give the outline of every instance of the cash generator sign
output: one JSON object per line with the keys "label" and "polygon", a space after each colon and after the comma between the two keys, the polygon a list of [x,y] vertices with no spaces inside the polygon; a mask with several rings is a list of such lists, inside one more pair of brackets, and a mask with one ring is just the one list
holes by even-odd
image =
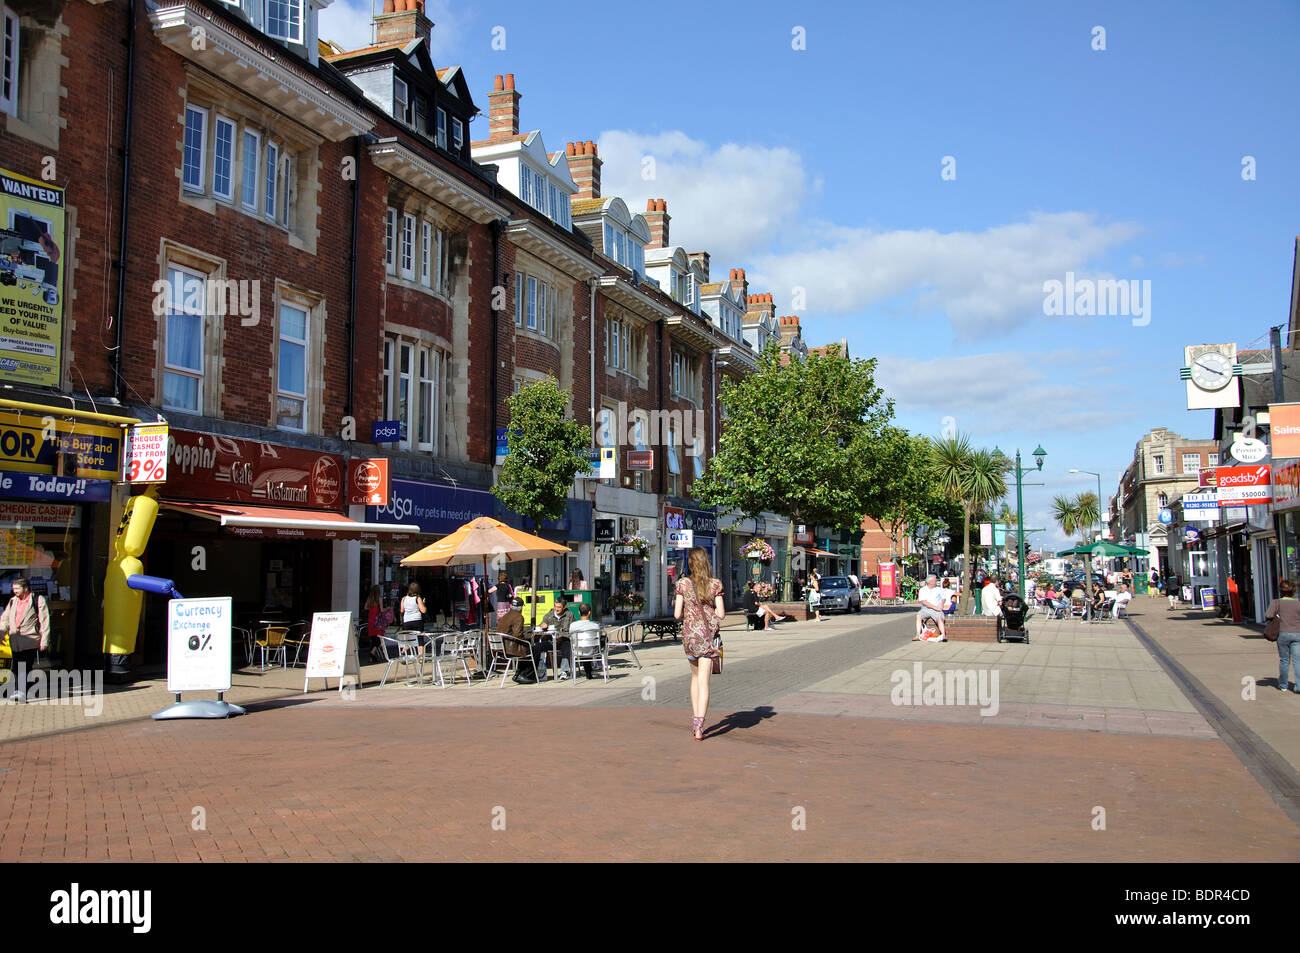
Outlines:
{"label": "cash generator sign", "polygon": [[60,188],[0,168],[0,374],[6,381],[53,387],[60,386],[63,318],[63,283],[65,236],[65,192]]}

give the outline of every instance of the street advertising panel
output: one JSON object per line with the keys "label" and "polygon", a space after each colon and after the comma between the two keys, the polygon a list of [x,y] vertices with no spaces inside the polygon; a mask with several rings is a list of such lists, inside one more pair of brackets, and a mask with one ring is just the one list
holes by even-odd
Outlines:
{"label": "street advertising panel", "polygon": [[1296,457],[1300,457],[1300,403],[1269,404],[1269,427],[1271,451],[1274,459]]}
{"label": "street advertising panel", "polygon": [[173,599],[168,604],[168,660],[167,686],[170,693],[190,691],[225,691],[231,688],[231,639],[232,597]]}
{"label": "street advertising panel", "polygon": [[167,465],[169,446],[169,425],[164,422],[131,426],[128,431],[124,478],[129,483],[165,483],[167,479]]}
{"label": "street advertising panel", "polygon": [[1273,511],[1285,511],[1295,509],[1300,506],[1300,461],[1294,461],[1283,466],[1274,468],[1273,476],[1274,494]]}
{"label": "street advertising panel", "polygon": [[0,415],[0,469],[30,473],[53,474],[56,470],[60,453],[74,461],[76,478],[117,481],[121,476],[124,431],[119,427],[53,418],[29,413],[2,411]]}
{"label": "street advertising panel", "polygon": [[1244,506],[1266,504],[1272,502],[1270,466],[1262,464],[1255,466],[1231,467],[1219,467],[1217,477],[1219,504],[1223,506]]}
{"label": "street advertising panel", "polygon": [[390,483],[388,458],[349,459],[347,471],[348,503],[354,505],[386,506],[388,502]]}
{"label": "street advertising panel", "polygon": [[899,597],[898,586],[897,566],[893,563],[880,563],[879,568],[879,579],[880,599],[893,599]]}
{"label": "street advertising panel", "polygon": [[1217,491],[1212,490],[1184,495],[1181,500],[1184,520],[1188,522],[1201,522],[1218,520],[1220,512]]}
{"label": "street advertising panel", "polygon": [[61,348],[63,328],[63,251],[65,247],[65,190],[0,168],[0,375],[8,381],[57,388],[61,382]]}
{"label": "street advertising panel", "polygon": [[351,612],[318,612],[313,614],[308,657],[304,685],[305,692],[310,678],[336,678],[340,680],[339,687],[342,691],[344,676],[355,676],[359,682],[359,666],[354,642]]}

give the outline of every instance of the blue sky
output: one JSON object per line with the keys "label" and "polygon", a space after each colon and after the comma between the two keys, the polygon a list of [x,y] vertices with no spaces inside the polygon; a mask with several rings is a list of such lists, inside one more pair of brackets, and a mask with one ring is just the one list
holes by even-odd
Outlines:
{"label": "blue sky", "polygon": [[[1238,5],[1198,2],[869,4],[695,3],[537,5],[429,0],[436,63],[462,65],[484,115],[473,123],[474,139],[486,136],[487,93],[496,73],[515,72],[524,130],[541,129],[550,151],[570,140],[596,139],[604,160],[603,189],[644,210],[646,197],[667,198],[673,243],[710,251],[714,275],[744,266],[753,292],[773,291],[779,314],[799,313],[810,344],[847,338],[853,355],[879,358],[878,379],[896,399],[898,422],[919,433],[939,434],[949,417],[980,446],[1048,450],[1042,486],[1025,488],[1027,523],[1047,527],[1050,496],[1095,489],[1095,477],[1067,473],[1070,467],[1100,471],[1109,496],[1143,432],[1162,425],[1192,437],[1210,436],[1212,411],[1187,412],[1179,372],[1184,344],[1256,341],[1287,319],[1295,239],[1300,230],[1300,124],[1296,123],[1300,3],[1284,0]],[[1150,281],[1149,323],[1136,327],[1131,316],[1045,316],[1043,281],[1064,280],[1067,270],[1079,277]],[[323,14],[321,35],[350,48],[368,43],[369,4],[336,0]],[[1256,179],[1242,178],[1244,156],[1254,157]],[[494,27],[504,27],[505,50],[492,49]],[[1058,530],[1034,538],[1054,547],[1064,539]],[[803,27],[806,49],[793,49],[795,27]],[[642,177],[646,156],[654,158],[654,180]],[[947,156],[956,178],[940,177]],[[791,305],[800,288],[807,306]]]}

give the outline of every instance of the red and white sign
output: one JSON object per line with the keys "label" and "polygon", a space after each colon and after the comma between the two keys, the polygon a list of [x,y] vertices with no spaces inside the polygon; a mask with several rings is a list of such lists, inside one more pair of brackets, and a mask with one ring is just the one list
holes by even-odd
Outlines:
{"label": "red and white sign", "polygon": [[1199,478],[1198,483],[1201,488],[1210,488],[1217,487],[1217,468],[1202,468],[1199,472]]}
{"label": "red and white sign", "polygon": [[166,423],[137,425],[129,429],[124,466],[124,481],[134,483],[160,483],[166,481],[169,443],[169,428]]}
{"label": "red and white sign", "polygon": [[1300,505],[1300,461],[1276,468],[1274,474],[1274,511],[1293,509]]}
{"label": "red and white sign", "polygon": [[1259,465],[1240,467],[1219,467],[1217,471],[1217,481],[1219,502],[1221,506],[1269,504],[1272,500],[1271,474],[1269,465]]}
{"label": "red and white sign", "polygon": [[371,458],[369,459],[353,459],[348,461],[348,504],[387,506],[389,497],[389,460],[385,458]]}
{"label": "red and white sign", "polygon": [[1300,457],[1300,404],[1294,403],[1269,405],[1269,422],[1271,449],[1274,458]]}

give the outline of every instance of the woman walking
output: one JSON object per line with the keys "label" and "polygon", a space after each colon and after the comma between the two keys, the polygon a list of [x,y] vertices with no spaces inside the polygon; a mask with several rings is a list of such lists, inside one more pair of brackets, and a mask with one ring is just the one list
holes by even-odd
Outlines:
{"label": "woman walking", "polygon": [[1279,584],[1280,599],[1272,600],[1265,613],[1266,621],[1280,616],[1280,633],[1276,642],[1279,655],[1279,667],[1278,690],[1287,691],[1290,678],[1296,678],[1296,692],[1300,694],[1300,602],[1296,598],[1297,585],[1289,579],[1282,579]]}
{"label": "woman walking", "polygon": [[393,612],[385,607],[381,585],[373,585],[364,606],[367,611],[367,631],[371,646],[371,662],[380,662],[384,660],[380,641],[384,638],[387,629],[393,620]]}
{"label": "woman walking", "polygon": [[26,702],[27,680],[39,658],[39,651],[48,651],[51,636],[49,608],[45,597],[32,594],[27,578],[19,577],[12,581],[12,596],[0,617],[0,638],[8,634],[12,656],[13,677],[20,678],[14,697],[18,703]]}
{"label": "woman walking", "polygon": [[695,740],[703,740],[703,727],[709,703],[709,682],[714,660],[719,654],[720,639],[718,635],[720,624],[725,617],[721,581],[713,577],[708,552],[702,546],[690,549],[688,564],[690,573],[676,583],[674,617],[682,622],[681,634],[684,650],[690,666],[691,675],[690,692],[693,712],[692,731]]}
{"label": "woman walking", "polygon": [[820,603],[821,599],[820,586],[820,575],[815,568],[810,572],[808,588],[808,600],[809,608],[814,614],[815,621],[825,621],[820,612]]}

